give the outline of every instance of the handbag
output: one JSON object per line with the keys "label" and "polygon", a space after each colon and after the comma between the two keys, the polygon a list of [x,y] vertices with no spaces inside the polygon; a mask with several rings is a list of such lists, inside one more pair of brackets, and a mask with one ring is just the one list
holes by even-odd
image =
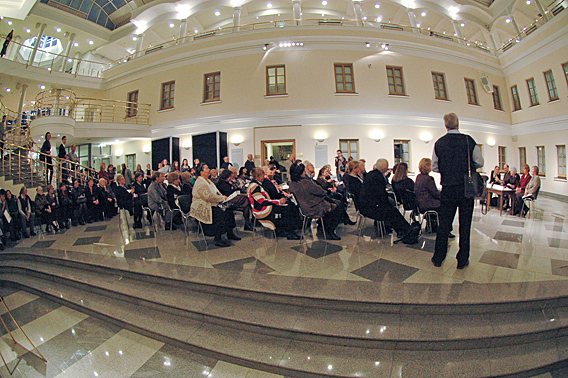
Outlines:
{"label": "handbag", "polygon": [[467,151],[468,155],[468,173],[464,174],[464,198],[481,198],[483,194],[484,188],[483,181],[480,174],[476,171],[472,172],[471,167],[471,154],[469,148],[469,139],[466,134]]}

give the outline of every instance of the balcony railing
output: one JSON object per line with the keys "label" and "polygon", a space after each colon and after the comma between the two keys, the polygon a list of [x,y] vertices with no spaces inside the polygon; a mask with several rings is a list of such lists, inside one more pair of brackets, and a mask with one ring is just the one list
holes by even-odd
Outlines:
{"label": "balcony railing", "polygon": [[121,123],[147,125],[149,124],[150,104],[125,101],[87,98],[78,98],[72,91],[64,89],[54,89],[41,92],[36,96],[35,107],[35,117],[58,116],[64,116],[72,118],[77,122],[110,123]]}
{"label": "balcony railing", "polygon": [[[32,54],[33,47],[28,46],[12,41],[8,53],[4,59],[8,59],[30,66],[43,68],[50,73],[57,72],[63,72],[69,75],[102,78],[105,70],[149,54],[182,44],[206,38],[246,31],[259,31],[277,28],[285,28],[313,26],[363,27],[371,29],[385,30],[424,35],[466,45],[489,54],[499,55],[512,47],[524,38],[546,23],[568,6],[568,0],[554,0],[546,8],[545,14],[541,16],[530,25],[524,27],[520,34],[509,40],[501,47],[495,51],[487,46],[476,41],[470,41],[437,31],[418,28],[407,25],[367,21],[359,22],[355,20],[335,19],[310,19],[273,21],[233,26],[192,34],[160,44],[132,54],[113,62],[100,62],[74,58],[59,54],[55,54],[38,48],[36,54]],[[0,44],[4,44],[5,36],[0,36]],[[24,50],[29,50],[26,54],[20,53]],[[32,62],[31,57],[35,56]]]}

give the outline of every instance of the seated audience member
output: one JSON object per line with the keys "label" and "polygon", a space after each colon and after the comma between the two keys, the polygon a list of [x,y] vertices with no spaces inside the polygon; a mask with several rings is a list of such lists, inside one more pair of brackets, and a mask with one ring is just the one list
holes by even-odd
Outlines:
{"label": "seated audience member", "polygon": [[86,207],[87,200],[85,194],[84,187],[80,185],[80,181],[76,178],[73,182],[73,186],[70,192],[71,199],[72,203],[72,225],[75,226],[79,225],[84,225],[87,221],[87,205]]}
{"label": "seated audience member", "polygon": [[6,192],[4,189],[0,189],[0,221],[2,228],[2,237],[3,245],[7,243],[6,236],[9,232],[12,240],[16,240],[15,237],[15,233],[13,220],[5,216],[8,206],[6,200]]}
{"label": "seated audience member", "polygon": [[[179,172],[175,171],[171,171],[167,176],[168,185],[166,189],[166,196],[168,204],[170,209],[179,209],[177,198],[183,194],[181,186],[181,181]],[[173,221],[178,227],[182,222],[181,215],[178,211],[174,216]]]}
{"label": "seated audience member", "polygon": [[519,183],[515,189],[515,193],[511,196],[511,200],[512,214],[516,215],[520,213],[522,205],[522,198],[524,194],[526,187],[530,181],[531,177],[530,173],[530,168],[528,164],[523,164],[523,172],[519,179]]}
{"label": "seated audience member", "polygon": [[94,180],[90,177],[87,182],[87,186],[85,189],[86,204],[88,217],[87,222],[90,223],[98,221],[103,220],[102,205],[100,199],[99,188],[94,185]]}
{"label": "seated audience member", "polygon": [[181,173],[180,166],[178,161],[174,161],[172,165],[172,172],[175,171],[179,173]]}
{"label": "seated audience member", "polygon": [[[506,188],[516,190],[520,183],[520,176],[518,175],[516,167],[511,167],[510,170],[510,174],[507,178],[503,180],[504,185]],[[510,199],[511,195],[505,195],[504,198],[504,204],[503,209],[506,210],[510,209]]]}
{"label": "seated audience member", "polygon": [[539,170],[537,166],[533,166],[530,173],[531,177],[523,192],[516,192],[515,206],[516,204],[515,214],[520,214],[524,217],[528,211],[528,207],[523,206],[523,199],[529,197],[534,199],[536,196],[536,194],[540,188],[541,183],[540,178],[538,174]]}
{"label": "seated audience member", "polygon": [[181,190],[184,196],[185,195],[191,195],[192,193],[193,186],[191,183],[192,174],[188,171],[186,171],[186,172],[182,172],[181,177]]}
{"label": "seated audience member", "polygon": [[341,221],[343,221],[345,209],[341,201],[327,200],[328,192],[305,175],[305,167],[302,163],[298,164],[292,164],[290,168],[290,190],[294,195],[304,215],[310,218],[322,218],[327,240],[338,240],[342,239],[334,231]]}
{"label": "seated audience member", "polygon": [[278,184],[274,179],[276,171],[276,167],[272,165],[263,168],[265,175],[264,179],[261,182],[261,184],[270,197],[272,199],[276,199],[287,198],[291,197],[291,195],[281,190]]}
{"label": "seated audience member", "polygon": [[221,165],[221,169],[230,169],[228,168],[234,166],[232,165],[234,164],[230,163],[228,155],[223,158],[223,163]]}
{"label": "seated audience member", "polygon": [[189,172],[191,167],[190,167],[188,163],[188,159],[183,159],[182,162],[180,169],[181,173],[188,172]]}
{"label": "seated audience member", "polygon": [[[209,180],[213,182],[215,184],[218,182],[219,178],[219,171],[215,168],[210,170],[210,175]],[[197,179],[199,176],[200,175],[197,175]]]}
{"label": "seated audience member", "polygon": [[152,174],[152,182],[148,189],[148,206],[153,212],[158,212],[165,221],[165,229],[177,229],[177,226],[171,224],[172,213],[170,210],[167,200],[167,189],[164,187],[165,173],[157,171]]}
{"label": "seated audience member", "polygon": [[505,164],[503,170],[504,171],[502,180],[496,181],[498,184],[503,186],[507,184],[505,183],[510,179],[511,173],[509,167],[509,165]]}
{"label": "seated audience member", "polygon": [[395,193],[399,202],[403,203],[402,202],[405,197],[405,191],[407,190],[414,191],[414,181],[408,177],[408,166],[405,162],[398,163],[397,169],[394,174],[391,181],[393,190]]}
{"label": "seated audience member", "polygon": [[239,190],[242,193],[246,193],[246,187],[249,181],[249,177],[250,173],[248,171],[246,167],[241,167],[239,170],[238,175],[235,180],[236,184],[236,186]]}
{"label": "seated audience member", "polygon": [[[144,175],[140,174],[135,174],[134,183],[132,188],[134,212],[134,228],[141,228],[142,224],[143,208],[140,196],[147,193],[147,190],[144,184],[145,179]],[[147,214],[148,218],[150,218],[152,214]]]}
{"label": "seated audience member", "polygon": [[[58,199],[54,185],[48,185],[46,189],[46,193],[45,195],[52,212],[55,216],[56,223],[59,229],[64,228],[63,223],[61,211],[61,206]],[[56,228],[56,233],[58,230]]]}
{"label": "seated audience member", "polygon": [[[254,231],[251,222],[251,205],[246,194],[239,194],[227,202],[229,205],[226,210],[227,214],[227,218],[229,221],[229,227],[234,228],[236,224],[235,223],[233,210],[242,211],[245,223],[244,228],[248,231]],[[216,185],[220,192],[222,194],[227,197],[236,192],[240,192],[238,188],[232,184],[232,180],[234,177],[234,173],[228,169],[221,173],[219,181]]]}
{"label": "seated audience member", "polygon": [[227,247],[231,244],[222,239],[222,235],[226,233],[228,239],[237,240],[241,240],[233,232],[226,212],[221,209],[218,205],[227,199],[221,194],[213,182],[209,179],[210,173],[209,167],[206,164],[200,163],[196,170],[198,177],[193,188],[193,197],[191,206],[190,215],[201,223],[205,234],[210,236],[214,236],[214,245],[221,247]]}
{"label": "seated audience member", "polygon": [[290,206],[281,206],[286,204],[286,198],[282,197],[277,200],[272,199],[262,185],[265,178],[265,171],[261,168],[255,168],[252,173],[252,181],[248,188],[248,196],[252,206],[253,214],[265,227],[276,230],[276,234],[282,236],[286,235],[289,240],[299,240],[299,236],[293,231],[299,228],[299,219],[295,213],[290,211]]}
{"label": "seated audience member", "polygon": [[498,185],[501,181],[500,169],[498,165],[496,166],[495,166],[491,173],[490,180],[489,182],[492,184],[497,183]]}
{"label": "seated audience member", "polygon": [[386,225],[394,229],[405,244],[415,244],[418,240],[419,229],[412,228],[395,206],[390,203],[386,189],[387,185],[387,181],[385,174],[388,170],[388,161],[385,159],[378,159],[373,170],[367,174],[362,186],[360,200],[360,211],[362,215],[380,221],[384,221]]}
{"label": "seated audience member", "polygon": [[359,171],[360,171],[359,175],[363,180],[367,173],[366,168],[366,160],[364,159],[360,159],[359,162]]}
{"label": "seated audience member", "polygon": [[361,175],[361,166],[360,161],[354,161],[348,163],[346,173],[343,178],[344,184],[348,193],[352,195],[356,208],[359,209],[359,203],[360,193],[363,182]]}
{"label": "seated audience member", "polygon": [[101,205],[101,209],[103,213],[105,219],[110,219],[116,214],[116,210],[115,206],[116,202],[116,197],[114,193],[108,184],[107,180],[103,179],[99,179],[99,197]]}
{"label": "seated audience member", "polygon": [[36,212],[39,216],[42,224],[46,224],[46,232],[51,232],[51,228],[53,227],[54,231],[58,233],[59,229],[56,220],[56,215],[55,210],[51,208],[51,204],[46,195],[43,191],[43,187],[39,186],[36,190],[36,196],[34,201],[36,206]]}
{"label": "seated audience member", "polygon": [[312,163],[306,160],[307,161],[304,161],[305,170],[305,174],[307,178],[314,180],[315,179],[314,174],[315,176],[315,168]]}
{"label": "seated audience member", "polygon": [[331,165],[324,165],[319,171],[317,180],[315,182],[320,186],[327,191],[328,198],[333,199],[340,207],[342,211],[342,219],[345,225],[354,225],[356,222],[351,221],[346,211],[347,207],[347,199],[345,191],[346,189],[345,185],[339,185],[332,179],[331,174]]}
{"label": "seated audience member", "polygon": [[11,219],[10,222],[10,236],[13,241],[19,240],[19,227],[20,225],[18,221],[19,219],[19,214],[17,200],[12,194],[10,190],[6,190],[5,199],[6,197],[6,207],[5,211],[8,211]]}
{"label": "seated audience member", "polygon": [[[23,186],[20,191],[20,194],[17,200],[19,215],[20,225],[22,233],[26,238],[36,235],[34,228],[35,226],[35,211],[34,204],[30,197],[29,197],[27,188]],[[29,233],[27,230],[29,226]]]}
{"label": "seated audience member", "polygon": [[[100,169],[98,173],[98,178],[104,178],[108,180],[109,178],[109,174],[106,168],[106,164],[105,163],[101,163],[100,165]],[[109,167],[110,169],[110,166]]]}
{"label": "seated audience member", "polygon": [[60,209],[59,211],[60,215],[60,222],[61,220],[60,226],[63,228],[71,228],[72,208],[72,201],[67,185],[63,181],[57,190],[58,194],[58,198]]}
{"label": "seated audience member", "polygon": [[[115,194],[117,206],[128,211],[131,216],[134,215],[134,204],[133,193],[131,189],[126,186],[126,181],[125,177],[121,174],[116,176],[117,187],[114,192]],[[141,228],[142,225],[136,225],[136,221],[134,227],[135,228]]]}

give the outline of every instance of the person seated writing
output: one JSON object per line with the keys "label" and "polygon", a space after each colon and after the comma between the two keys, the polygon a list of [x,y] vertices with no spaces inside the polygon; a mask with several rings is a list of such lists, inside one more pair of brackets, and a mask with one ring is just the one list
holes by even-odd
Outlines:
{"label": "person seated writing", "polygon": [[226,247],[232,245],[221,238],[226,233],[228,239],[237,240],[241,240],[233,232],[232,228],[229,227],[230,222],[227,218],[228,214],[217,205],[226,200],[225,196],[221,194],[213,182],[209,179],[210,175],[209,167],[205,163],[201,163],[196,167],[196,172],[198,176],[192,191],[193,198],[191,206],[190,215],[202,224],[204,235],[214,236],[214,245],[221,247]]}
{"label": "person seated writing", "polygon": [[292,211],[290,211],[290,206],[281,206],[286,204],[286,198],[282,197],[277,200],[272,199],[264,188],[262,184],[265,178],[265,171],[261,168],[255,168],[251,174],[253,179],[248,188],[248,195],[255,218],[259,220],[261,224],[270,229],[275,230],[277,236],[287,236],[288,240],[298,240],[301,238],[293,231],[299,228],[299,217]]}
{"label": "person seated writing", "polygon": [[498,185],[501,181],[500,169],[498,165],[497,165],[491,173],[490,180],[489,182],[492,184],[497,183]]}
{"label": "person seated writing", "polygon": [[388,160],[381,158],[377,160],[374,169],[367,174],[362,186],[360,200],[360,211],[363,216],[379,221],[384,221],[386,226],[394,228],[404,244],[413,244],[417,243],[420,230],[412,227],[410,225],[401,214],[396,207],[389,202],[387,191],[387,181],[385,174],[388,170]]}
{"label": "person seated writing", "polygon": [[321,218],[325,231],[327,239],[334,240],[342,240],[335,232],[337,226],[343,220],[345,209],[342,202],[328,198],[328,192],[312,180],[306,177],[305,166],[301,163],[297,164],[292,164],[290,168],[290,190],[294,195],[304,215],[310,218]]}

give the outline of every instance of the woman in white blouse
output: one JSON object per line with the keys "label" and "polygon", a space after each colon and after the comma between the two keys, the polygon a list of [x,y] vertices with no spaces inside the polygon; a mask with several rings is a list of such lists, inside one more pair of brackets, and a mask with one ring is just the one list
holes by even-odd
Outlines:
{"label": "woman in white blouse", "polygon": [[205,163],[200,163],[196,169],[197,178],[192,191],[193,198],[191,206],[190,215],[203,224],[203,230],[206,235],[215,237],[214,244],[220,247],[225,247],[231,244],[221,239],[222,234],[227,233],[227,238],[233,240],[240,240],[228,226],[229,222],[227,221],[225,212],[217,205],[227,198],[220,193],[214,183],[209,179],[210,173],[209,167]]}

